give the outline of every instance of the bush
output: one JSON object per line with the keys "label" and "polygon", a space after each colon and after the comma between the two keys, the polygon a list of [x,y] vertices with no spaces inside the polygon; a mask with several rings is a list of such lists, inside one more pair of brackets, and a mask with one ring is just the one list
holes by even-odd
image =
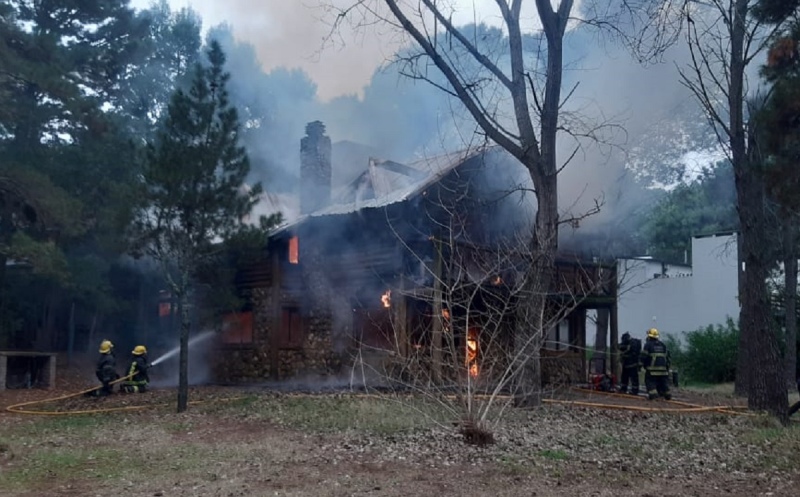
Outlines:
{"label": "bush", "polygon": [[680,370],[687,380],[705,383],[723,383],[735,380],[739,334],[738,326],[730,317],[724,325],[710,325],[691,332],[686,333],[686,345],[682,347],[676,338],[669,337],[664,341],[669,348],[672,358],[673,367]]}

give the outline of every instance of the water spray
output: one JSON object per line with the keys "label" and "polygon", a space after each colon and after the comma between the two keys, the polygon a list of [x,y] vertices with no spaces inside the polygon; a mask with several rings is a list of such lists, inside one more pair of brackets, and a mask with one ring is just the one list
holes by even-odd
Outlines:
{"label": "water spray", "polygon": [[[202,333],[190,339],[188,343],[188,347],[191,348],[195,344],[205,340],[215,334],[215,330],[211,330]],[[180,350],[180,346],[177,346],[167,352],[153,361],[152,361],[151,365],[154,366],[176,355]]]}

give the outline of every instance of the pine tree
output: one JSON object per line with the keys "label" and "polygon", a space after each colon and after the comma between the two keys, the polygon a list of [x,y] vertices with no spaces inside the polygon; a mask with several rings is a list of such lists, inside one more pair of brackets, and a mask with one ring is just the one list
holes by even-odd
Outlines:
{"label": "pine tree", "polygon": [[798,231],[796,226],[800,212],[800,168],[797,163],[800,159],[800,0],[763,0],[759,5],[756,13],[761,21],[783,27],[776,35],[769,49],[766,63],[762,68],[762,75],[770,86],[768,96],[753,121],[758,137],[758,143],[763,159],[766,184],[771,197],[777,204],[782,223],[781,231],[784,268],[785,347],[784,358],[784,375],[792,391],[799,374],[797,359],[797,255]]}
{"label": "pine tree", "polygon": [[208,65],[195,64],[192,81],[188,90],[179,89],[174,94],[168,107],[165,120],[153,143],[149,146],[147,163],[144,169],[142,199],[133,233],[135,246],[161,263],[168,286],[178,301],[181,315],[178,412],[185,411],[188,401],[188,341],[191,324],[190,307],[200,268],[220,251],[218,241],[228,239],[245,229],[243,219],[251,210],[261,190],[260,183],[245,189],[244,184],[250,170],[250,164],[245,150],[240,145],[240,127],[236,109],[230,105],[226,86],[230,75],[223,71],[225,57],[218,43],[212,41],[207,51]]}

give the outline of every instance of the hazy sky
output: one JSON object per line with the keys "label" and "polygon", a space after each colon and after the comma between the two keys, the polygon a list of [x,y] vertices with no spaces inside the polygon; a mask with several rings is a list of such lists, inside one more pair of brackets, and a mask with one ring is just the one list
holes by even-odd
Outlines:
{"label": "hazy sky", "polygon": [[[398,34],[386,26],[373,26],[356,29],[346,26],[341,30],[334,46],[324,47],[326,37],[332,32],[329,23],[330,16],[322,6],[334,4],[341,7],[351,5],[354,0],[168,0],[174,10],[189,5],[202,16],[205,28],[224,22],[231,24],[238,39],[249,42],[255,46],[260,60],[266,70],[280,66],[303,68],[318,85],[319,96],[323,101],[344,94],[359,93],[368,82],[375,69],[390,57],[400,40]],[[454,6],[453,23],[462,24],[474,21],[498,24],[496,0],[446,0]],[[135,8],[146,8],[152,0],[131,0]],[[536,22],[531,16],[522,14],[532,23]]]}

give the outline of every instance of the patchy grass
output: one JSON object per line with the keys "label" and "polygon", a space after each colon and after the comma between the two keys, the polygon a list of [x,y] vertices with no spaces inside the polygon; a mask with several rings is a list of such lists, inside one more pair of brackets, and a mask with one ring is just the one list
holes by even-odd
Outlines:
{"label": "patchy grass", "polygon": [[538,455],[543,458],[555,461],[561,461],[568,460],[569,456],[566,451],[558,449],[547,449],[540,451]]}
{"label": "patchy grass", "polygon": [[689,381],[681,385],[681,388],[690,391],[707,394],[713,394],[721,396],[727,396],[734,397],[734,383],[710,383]]}
{"label": "patchy grass", "polygon": [[745,418],[713,414],[678,415],[620,412],[557,406],[512,411],[494,428],[495,444],[479,448],[465,444],[452,423],[454,414],[438,404],[417,398],[383,398],[342,395],[329,396],[249,395],[232,400],[207,394],[207,402],[192,405],[186,413],[177,414],[166,409],[87,416],[42,417],[0,416],[0,496],[22,497],[92,495],[165,495],[184,497],[199,495],[312,495],[322,497],[364,494],[395,497],[414,495],[463,495],[466,475],[481,475],[470,482],[476,495],[518,496],[520,481],[536,481],[538,496],[591,494],[625,496],[663,493],[663,482],[669,478],[672,495],[758,495],[771,490],[777,495],[793,495],[800,473],[795,460],[800,447],[800,425],[784,428],[764,417]]}
{"label": "patchy grass", "polygon": [[368,397],[353,397],[345,395],[332,397],[290,396],[252,400],[239,405],[219,406],[227,410],[237,412],[244,417],[262,419],[286,427],[321,433],[356,431],[365,433],[389,435],[419,430],[445,424],[450,421],[445,413],[428,403],[418,400],[395,400],[390,398]]}

